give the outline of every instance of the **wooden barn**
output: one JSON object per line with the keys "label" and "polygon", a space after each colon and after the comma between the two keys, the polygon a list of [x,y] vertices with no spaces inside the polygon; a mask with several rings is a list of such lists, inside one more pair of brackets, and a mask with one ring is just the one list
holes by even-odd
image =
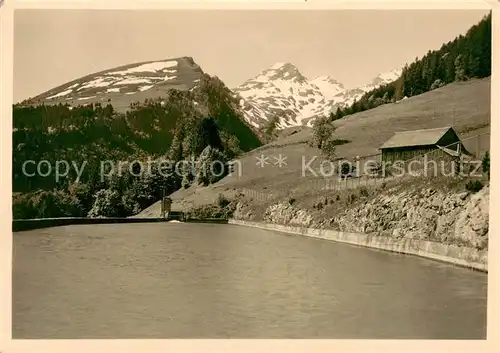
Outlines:
{"label": "wooden barn", "polygon": [[428,129],[397,132],[380,147],[383,162],[391,162],[408,160],[436,150],[436,153],[428,154],[434,158],[440,158],[451,159],[456,158],[460,155],[471,155],[464,147],[458,136],[452,127],[441,127],[443,128]]}

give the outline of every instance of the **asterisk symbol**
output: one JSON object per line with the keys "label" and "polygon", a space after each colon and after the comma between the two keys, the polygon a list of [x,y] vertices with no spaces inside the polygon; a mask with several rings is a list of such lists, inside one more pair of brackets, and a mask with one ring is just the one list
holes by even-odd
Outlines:
{"label": "asterisk symbol", "polygon": [[273,164],[278,166],[280,169],[283,165],[287,165],[288,164],[284,161],[288,158],[286,156],[282,156],[282,154],[279,154],[279,156],[274,158],[276,161],[277,162]]}
{"label": "asterisk symbol", "polygon": [[266,165],[264,164],[269,164],[268,159],[270,158],[268,157],[267,157],[262,154],[261,153],[260,157],[256,157],[258,161],[256,164],[257,165],[258,165],[262,168]]}

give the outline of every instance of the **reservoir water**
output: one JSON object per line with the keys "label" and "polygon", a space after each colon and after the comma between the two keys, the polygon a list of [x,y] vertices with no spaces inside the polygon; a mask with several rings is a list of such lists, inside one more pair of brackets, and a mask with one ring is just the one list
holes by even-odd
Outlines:
{"label": "reservoir water", "polygon": [[71,338],[90,339],[107,338],[305,338],[464,339],[484,339],[486,335],[486,306],[487,274],[415,257],[374,250],[321,240],[232,225],[165,223],[143,224],[123,224],[66,226],[14,233],[13,248],[13,293],[12,314],[13,338]]}

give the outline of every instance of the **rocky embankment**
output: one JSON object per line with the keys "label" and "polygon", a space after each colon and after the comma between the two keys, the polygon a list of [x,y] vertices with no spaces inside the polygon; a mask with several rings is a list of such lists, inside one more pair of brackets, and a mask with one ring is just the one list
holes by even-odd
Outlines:
{"label": "rocky embankment", "polygon": [[[313,212],[298,207],[287,202],[282,202],[271,205],[265,211],[262,217],[262,221],[276,224],[315,228],[329,228],[346,232],[363,233],[392,237],[398,239],[404,238],[425,240],[448,244],[462,245],[479,249],[487,249],[488,245],[489,213],[489,186],[476,193],[466,192],[456,192],[426,188],[419,190],[387,190],[367,199],[348,206],[328,219],[322,218]],[[251,209],[239,202],[233,215],[234,219],[249,220],[256,219]]]}

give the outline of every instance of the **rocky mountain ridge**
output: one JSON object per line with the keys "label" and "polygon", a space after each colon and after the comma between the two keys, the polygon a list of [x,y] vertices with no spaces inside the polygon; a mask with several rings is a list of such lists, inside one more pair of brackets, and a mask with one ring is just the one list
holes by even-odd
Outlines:
{"label": "rocky mountain ridge", "polygon": [[340,82],[329,76],[322,76],[309,80],[291,63],[277,63],[232,90],[240,96],[240,106],[247,121],[255,127],[260,127],[275,116],[279,118],[278,128],[282,128],[300,125],[306,125],[311,126],[314,118],[335,112],[336,108],[350,105],[365,93],[373,89],[396,80],[401,75],[402,69],[397,69],[377,76],[369,83],[360,87],[348,89]]}

